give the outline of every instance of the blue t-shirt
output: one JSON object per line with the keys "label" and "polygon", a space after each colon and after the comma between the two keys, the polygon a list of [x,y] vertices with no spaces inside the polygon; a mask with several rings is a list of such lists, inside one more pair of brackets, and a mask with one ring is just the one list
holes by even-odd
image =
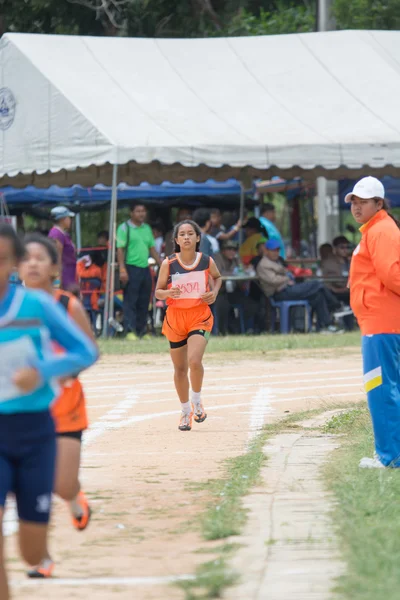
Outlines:
{"label": "blue t-shirt", "polygon": [[[98,356],[97,349],[93,343],[74,323],[62,308],[55,303],[52,297],[46,293],[29,290],[21,286],[10,286],[0,303],[0,414],[13,414],[25,412],[37,412],[47,410],[59,391],[57,378],[75,375],[95,362]],[[33,367],[40,373],[41,381],[38,388],[28,394],[24,394],[13,384],[13,376],[20,368]],[[62,354],[56,354],[54,350],[54,341],[66,351]]]}

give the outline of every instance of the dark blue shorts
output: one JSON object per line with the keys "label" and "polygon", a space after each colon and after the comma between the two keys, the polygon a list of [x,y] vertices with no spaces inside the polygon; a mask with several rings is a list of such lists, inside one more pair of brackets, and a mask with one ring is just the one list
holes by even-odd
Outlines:
{"label": "dark blue shorts", "polygon": [[50,516],[55,469],[56,447],[56,440],[54,423],[51,414],[47,411],[38,413],[27,413],[8,415],[0,414],[0,506],[4,507],[7,495],[12,491],[15,495],[19,519],[24,521],[36,523],[48,523]]}

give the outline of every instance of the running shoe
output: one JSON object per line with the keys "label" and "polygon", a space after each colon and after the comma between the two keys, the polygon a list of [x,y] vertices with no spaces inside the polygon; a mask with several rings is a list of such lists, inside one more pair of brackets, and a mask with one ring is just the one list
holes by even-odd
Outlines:
{"label": "running shoe", "polygon": [[84,493],[80,491],[77,497],[77,500],[81,507],[82,511],[82,515],[78,517],[72,514],[72,522],[74,527],[79,531],[83,531],[88,525],[90,521],[91,513],[91,509]]}
{"label": "running shoe", "polygon": [[197,423],[201,423],[205,421],[207,417],[207,414],[205,413],[203,405],[200,403],[196,408],[196,406],[192,404],[192,408],[194,415],[194,419]]}
{"label": "running shoe", "polygon": [[43,579],[46,578],[50,578],[54,569],[55,563],[50,559],[43,559],[40,564],[27,572],[27,576],[30,578],[39,578]]}
{"label": "running shoe", "polygon": [[366,457],[362,458],[360,461],[359,466],[360,468],[375,469],[384,469],[385,465],[381,462],[377,456],[372,457],[374,458]]}
{"label": "running shoe", "polygon": [[192,427],[193,412],[192,414],[192,412],[188,414],[182,412],[178,429],[181,431],[190,431]]}

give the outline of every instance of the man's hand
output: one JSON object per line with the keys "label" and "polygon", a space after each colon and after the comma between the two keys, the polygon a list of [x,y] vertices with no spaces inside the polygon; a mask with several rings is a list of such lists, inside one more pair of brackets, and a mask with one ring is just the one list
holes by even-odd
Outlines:
{"label": "man's hand", "polygon": [[214,291],[211,291],[206,293],[201,296],[201,300],[206,304],[210,305],[214,303],[216,300],[216,295]]}
{"label": "man's hand", "polygon": [[31,392],[39,387],[41,380],[39,372],[33,368],[24,368],[19,370],[14,374],[13,379],[13,383],[18,387],[21,392],[26,394]]}
{"label": "man's hand", "polygon": [[120,268],[120,275],[119,273],[121,283],[125,285],[126,284],[128,283],[129,279],[128,273],[126,269],[124,268]]}

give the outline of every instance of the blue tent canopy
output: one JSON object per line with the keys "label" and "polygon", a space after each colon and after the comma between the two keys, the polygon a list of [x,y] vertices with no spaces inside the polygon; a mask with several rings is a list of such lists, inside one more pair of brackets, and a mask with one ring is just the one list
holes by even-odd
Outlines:
{"label": "blue tent canopy", "polygon": [[[190,180],[182,184],[173,184],[169,182],[165,182],[160,185],[152,185],[146,182],[136,186],[130,186],[124,183],[118,184],[118,201],[139,199],[144,200],[150,199],[163,201],[170,198],[212,196],[239,196],[241,191],[239,182],[233,178],[224,182],[217,182],[213,180],[209,180],[204,183],[196,183]],[[107,202],[111,201],[111,187],[99,184],[91,188],[85,188],[79,185],[65,188],[54,185],[46,189],[42,189],[31,186],[21,189],[10,187],[0,188],[0,197],[10,206],[21,204],[57,204],[63,203],[79,205]]]}

